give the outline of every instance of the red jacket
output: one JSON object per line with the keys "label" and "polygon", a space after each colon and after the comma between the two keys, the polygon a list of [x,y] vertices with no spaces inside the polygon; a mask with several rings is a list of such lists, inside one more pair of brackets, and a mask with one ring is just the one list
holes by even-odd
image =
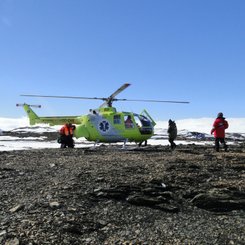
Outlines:
{"label": "red jacket", "polygon": [[60,134],[63,135],[69,136],[69,135],[73,136],[73,127],[67,126],[69,125],[64,125],[60,130]]}
{"label": "red jacket", "polygon": [[214,137],[217,138],[224,138],[225,136],[225,129],[229,128],[227,127],[229,126],[227,121],[223,118],[219,118],[221,117],[217,118],[216,119],[213,124],[213,127],[211,131],[211,134],[214,133]]}

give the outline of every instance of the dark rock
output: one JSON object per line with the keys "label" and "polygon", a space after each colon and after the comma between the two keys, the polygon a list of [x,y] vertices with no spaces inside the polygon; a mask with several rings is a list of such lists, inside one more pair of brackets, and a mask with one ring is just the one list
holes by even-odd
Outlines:
{"label": "dark rock", "polygon": [[[104,244],[226,244],[245,244],[244,226],[245,174],[244,169],[245,145],[229,145],[230,151],[217,153],[209,146],[198,146],[194,145],[179,145],[174,152],[170,152],[168,147],[154,146],[143,147],[139,150],[121,150],[121,146],[113,145],[100,147],[92,149],[50,149],[1,152],[0,171],[0,244],[11,242],[36,245],[43,244],[93,244],[97,245]],[[13,207],[15,212],[9,212]]]}
{"label": "dark rock", "polygon": [[136,196],[129,196],[127,199],[127,201],[131,204],[143,206],[155,206],[156,204],[160,204],[161,202],[160,200],[151,198],[144,196],[140,196],[134,195]]}
{"label": "dark rock", "polygon": [[219,212],[229,211],[243,209],[241,210],[245,210],[245,194],[244,192],[242,193],[225,190],[219,190],[215,189],[217,190],[210,190],[206,193],[201,193],[197,195],[192,199],[192,203],[197,207],[212,211]]}

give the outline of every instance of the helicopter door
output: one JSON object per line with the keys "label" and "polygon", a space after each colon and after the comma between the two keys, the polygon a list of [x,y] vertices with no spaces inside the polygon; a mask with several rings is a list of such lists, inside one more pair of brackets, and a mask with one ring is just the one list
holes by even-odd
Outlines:
{"label": "helicopter door", "polygon": [[138,125],[139,130],[142,135],[151,134],[153,133],[153,126],[151,120],[149,119],[145,116],[141,114],[141,115],[136,114],[134,115],[136,122],[137,127]]}
{"label": "helicopter door", "polygon": [[144,117],[145,118],[149,121],[150,121],[150,122],[153,127],[157,124],[155,122],[146,110],[145,109],[141,112],[140,116]]}

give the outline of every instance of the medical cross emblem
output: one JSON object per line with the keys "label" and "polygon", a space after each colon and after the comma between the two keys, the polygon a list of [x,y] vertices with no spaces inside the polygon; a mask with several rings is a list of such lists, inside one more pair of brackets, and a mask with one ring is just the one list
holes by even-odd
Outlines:
{"label": "medical cross emblem", "polygon": [[108,131],[109,129],[109,123],[106,121],[102,121],[101,123],[100,121],[99,128],[100,130],[104,132]]}

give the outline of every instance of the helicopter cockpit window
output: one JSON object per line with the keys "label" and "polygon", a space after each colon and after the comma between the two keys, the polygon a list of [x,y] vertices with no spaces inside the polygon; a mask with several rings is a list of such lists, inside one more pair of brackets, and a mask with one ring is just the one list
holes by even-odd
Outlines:
{"label": "helicopter cockpit window", "polygon": [[134,126],[133,121],[131,117],[131,115],[126,116],[124,118],[125,128],[133,128]]}
{"label": "helicopter cockpit window", "polygon": [[121,119],[120,115],[114,115],[114,120],[113,118],[114,124],[121,124]]}

